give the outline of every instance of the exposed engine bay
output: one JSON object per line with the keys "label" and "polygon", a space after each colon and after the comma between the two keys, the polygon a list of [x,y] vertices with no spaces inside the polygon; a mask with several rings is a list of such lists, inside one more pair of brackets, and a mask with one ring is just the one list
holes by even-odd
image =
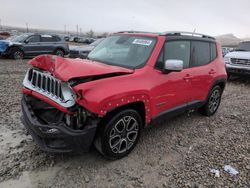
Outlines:
{"label": "exposed engine bay", "polygon": [[97,115],[91,113],[82,107],[77,105],[72,108],[71,109],[72,114],[67,114],[48,104],[43,101],[31,96],[26,95],[25,98],[26,102],[29,104],[33,111],[35,116],[36,116],[41,123],[46,124],[57,124],[61,122],[64,122],[66,126],[74,130],[80,130],[84,129],[85,126],[88,125],[88,121],[90,121],[94,119],[96,120],[98,118]]}

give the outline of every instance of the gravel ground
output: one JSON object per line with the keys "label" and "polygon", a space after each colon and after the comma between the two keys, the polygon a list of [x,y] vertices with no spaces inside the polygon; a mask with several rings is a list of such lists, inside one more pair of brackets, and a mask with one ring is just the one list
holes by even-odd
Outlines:
{"label": "gravel ground", "polygon": [[[212,117],[204,117],[195,112],[189,113],[161,123],[154,127],[144,130],[141,138],[136,148],[129,156],[117,161],[107,161],[94,150],[83,154],[66,154],[55,155],[42,152],[22,128],[20,117],[21,82],[28,67],[27,61],[16,61],[1,59],[0,64],[0,181],[0,187],[40,187],[57,187],[61,186],[74,187],[185,187],[250,187],[250,80],[237,78],[228,82],[219,111]],[[232,176],[223,170],[225,165],[230,165],[238,170],[239,174]],[[220,171],[220,178],[215,176],[209,169],[216,169]]]}

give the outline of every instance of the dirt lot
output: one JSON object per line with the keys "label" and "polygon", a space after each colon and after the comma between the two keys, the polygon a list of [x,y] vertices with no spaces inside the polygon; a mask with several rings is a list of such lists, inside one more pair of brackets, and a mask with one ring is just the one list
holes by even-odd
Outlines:
{"label": "dirt lot", "polygon": [[[250,187],[250,82],[243,79],[236,78],[228,83],[218,113],[212,117],[204,117],[195,112],[178,117],[159,124],[155,127],[145,130],[136,148],[129,156],[117,161],[108,161],[98,154],[94,149],[88,153],[80,154],[55,155],[42,152],[23,129],[20,120],[20,102],[21,96],[20,92],[22,80],[28,67],[26,61],[16,61],[1,59],[0,64],[0,182],[0,187],[57,187],[61,186],[74,187],[185,187]],[[223,170],[225,165],[230,165],[238,170],[239,174],[232,176]],[[221,177],[215,177],[209,169],[218,169]]]}

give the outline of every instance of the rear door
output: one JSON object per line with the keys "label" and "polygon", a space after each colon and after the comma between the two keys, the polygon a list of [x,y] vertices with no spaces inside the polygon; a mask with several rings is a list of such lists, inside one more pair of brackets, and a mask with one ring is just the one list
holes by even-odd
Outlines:
{"label": "rear door", "polygon": [[41,35],[41,45],[42,53],[54,53],[57,43],[57,38],[55,36],[49,35]]}
{"label": "rear door", "polygon": [[191,85],[190,95],[191,97],[191,101],[203,101],[205,100],[214,79],[214,76],[216,72],[215,64],[214,66],[213,61],[217,58],[216,50],[216,44],[212,42],[200,41],[192,41],[191,44],[191,60],[190,64],[191,76],[189,80]]}
{"label": "rear door", "polygon": [[40,35],[32,35],[30,36],[26,39],[24,45],[23,43],[23,48],[25,55],[32,56],[38,55],[40,50],[40,41],[41,43]]}

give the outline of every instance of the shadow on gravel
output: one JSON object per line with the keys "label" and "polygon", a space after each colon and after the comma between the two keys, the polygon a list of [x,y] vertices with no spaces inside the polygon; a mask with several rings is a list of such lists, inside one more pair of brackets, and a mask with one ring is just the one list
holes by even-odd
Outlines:
{"label": "shadow on gravel", "polygon": [[[60,164],[65,164],[62,166],[66,166],[70,164],[70,169],[75,168],[89,166],[89,164],[93,163],[95,168],[99,168],[111,163],[116,163],[117,161],[114,161],[105,158],[92,146],[89,151],[84,153],[78,152],[65,153],[61,154],[49,153],[41,151],[37,145],[32,141],[27,143],[25,151],[30,152],[29,158],[27,155],[27,161],[28,157],[31,164],[35,164],[39,161],[46,166],[52,166]],[[168,136],[178,134],[182,132],[182,127],[184,122],[191,119],[186,117],[199,117],[200,115],[197,113],[192,113],[191,116],[187,113],[184,114],[167,120],[160,121],[150,127],[146,128],[142,131],[141,137],[137,146],[128,156],[122,159],[118,160],[119,161],[124,161],[131,160],[128,158],[135,158],[139,157],[141,152],[143,153],[148,152],[144,150],[154,150],[157,138],[160,137],[164,137],[165,133],[168,133]],[[40,168],[41,164],[34,166],[33,170]],[[191,127],[193,124],[189,124],[185,126]],[[158,144],[164,144],[164,140],[163,142]],[[147,155],[151,155],[149,152]]]}
{"label": "shadow on gravel", "polygon": [[228,81],[229,83],[242,84],[250,85],[250,75],[248,76],[231,76],[229,80]]}

